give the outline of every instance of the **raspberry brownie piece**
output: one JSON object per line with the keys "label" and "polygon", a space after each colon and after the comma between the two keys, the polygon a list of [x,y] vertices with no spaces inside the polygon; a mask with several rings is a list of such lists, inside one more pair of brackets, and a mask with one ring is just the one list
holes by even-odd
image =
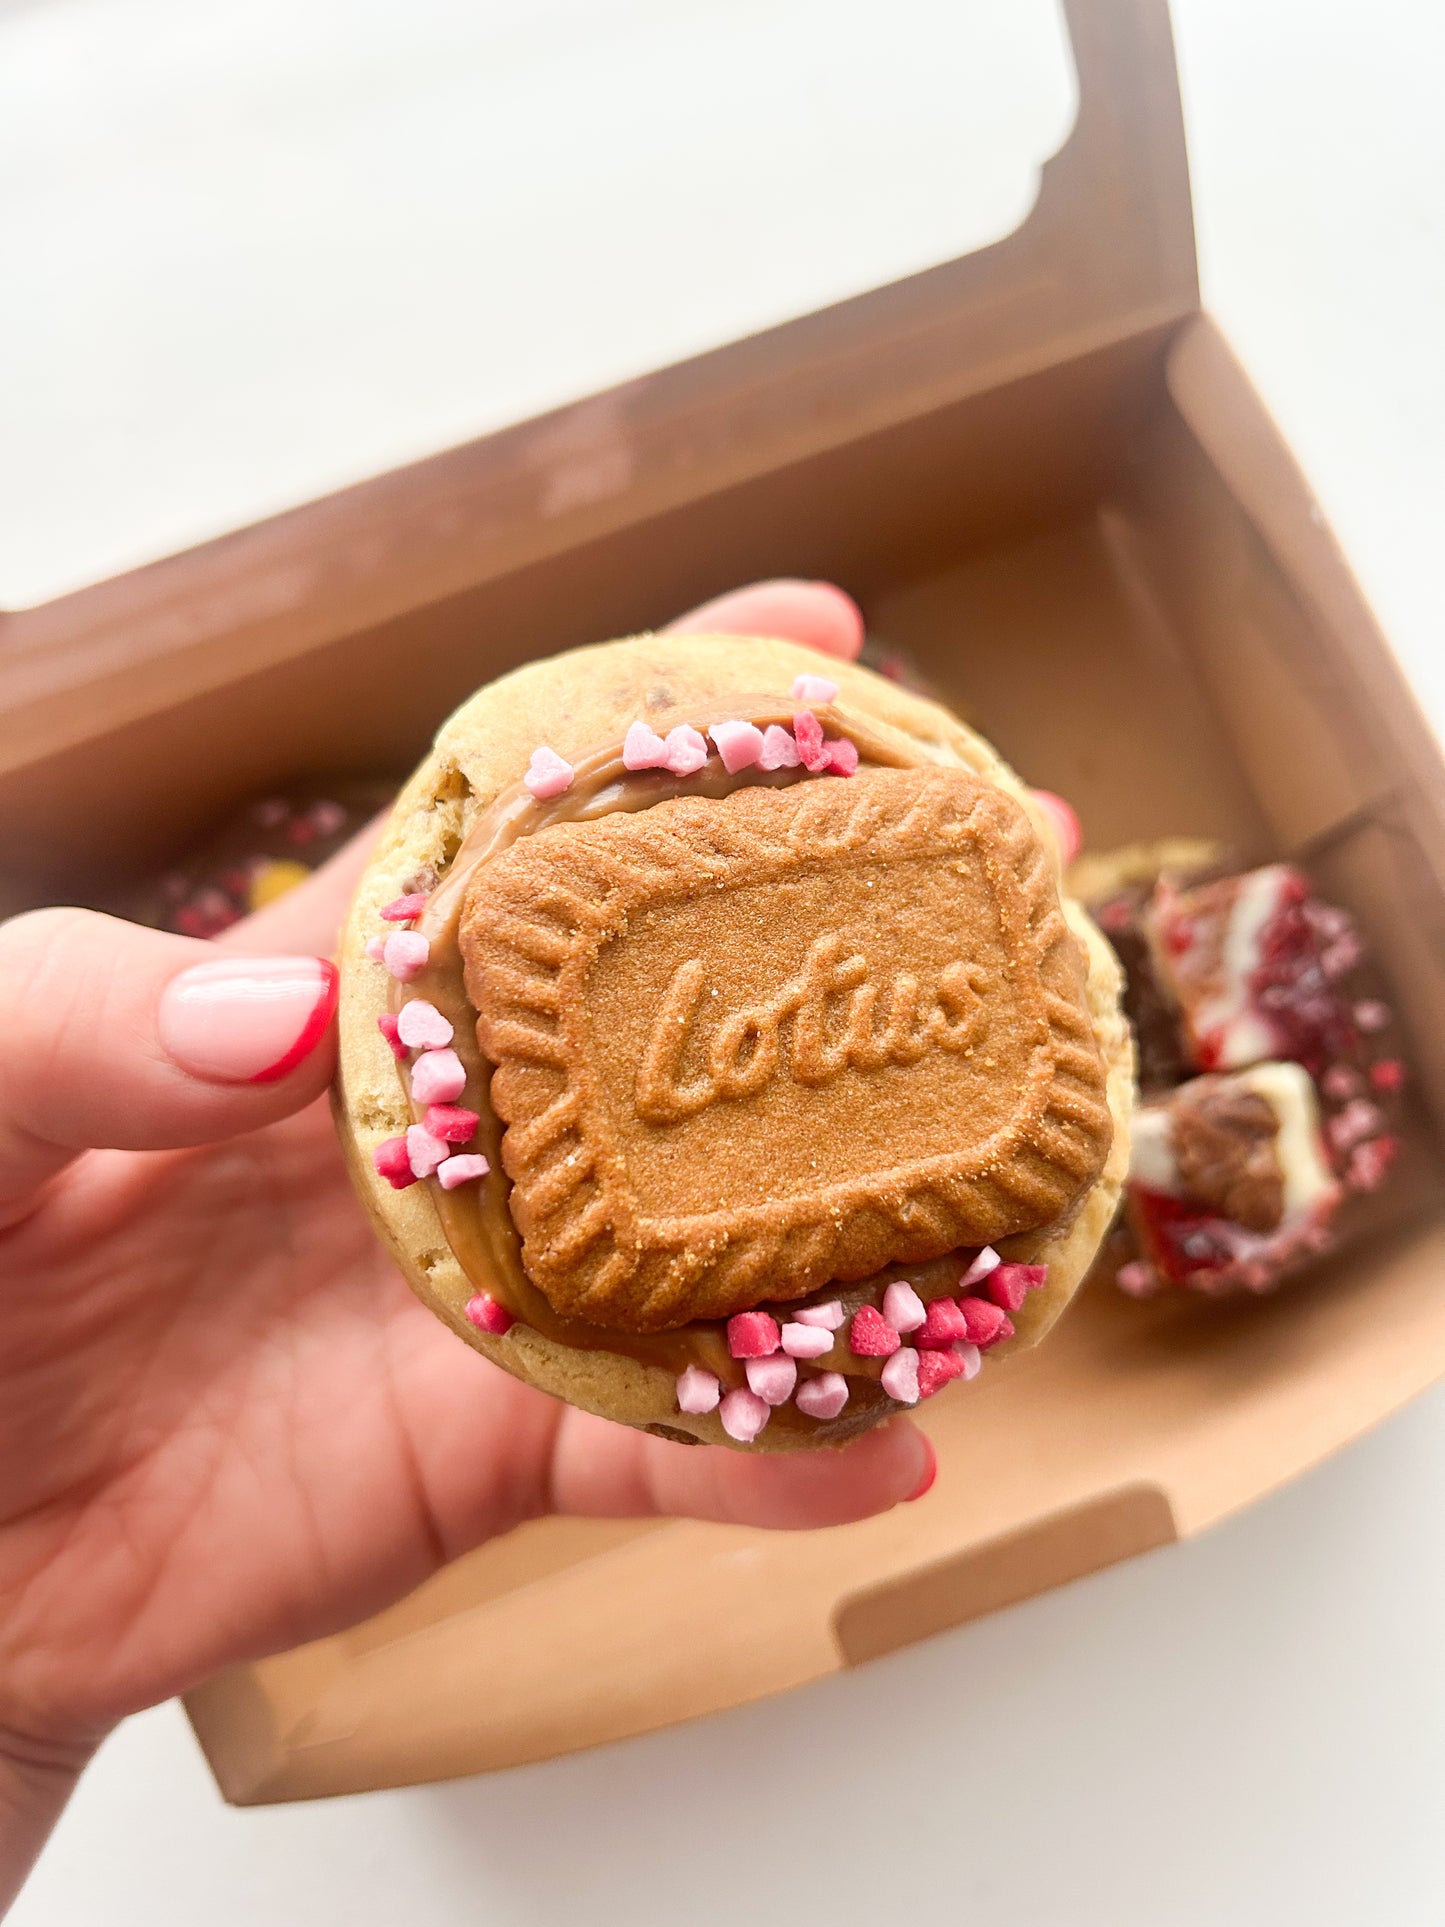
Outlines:
{"label": "raspberry brownie piece", "polygon": [[1167,1282],[1210,1292],[1269,1289],[1298,1264],[1331,1248],[1334,1218],[1345,1193],[1331,1162],[1312,1079],[1299,1064],[1269,1061],[1232,1074],[1204,1074],[1135,1113],[1127,1211],[1141,1259],[1121,1269],[1120,1284],[1142,1295]]}
{"label": "raspberry brownie piece", "polygon": [[1158,884],[1146,920],[1154,974],[1178,1007],[1184,1044],[1195,1068],[1205,1071],[1231,1070],[1268,1059],[1291,1059],[1318,1076],[1330,1062],[1358,1055],[1359,1039],[1353,1009],[1341,985],[1362,961],[1363,947],[1347,912],[1314,898],[1308,880],[1291,865],[1278,864],[1180,889],[1166,876]]}

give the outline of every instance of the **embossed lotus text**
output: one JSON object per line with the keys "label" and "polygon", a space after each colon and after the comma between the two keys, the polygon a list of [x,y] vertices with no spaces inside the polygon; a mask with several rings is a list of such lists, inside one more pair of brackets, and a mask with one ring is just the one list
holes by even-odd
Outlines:
{"label": "embossed lotus text", "polygon": [[[690,1118],[718,1101],[751,1097],[779,1075],[806,1086],[822,1086],[850,1067],[868,1070],[919,1063],[934,1047],[966,1055],[978,1045],[987,1028],[985,1001],[992,983],[990,972],[960,959],[944,966],[932,987],[910,971],[898,970],[881,984],[863,954],[846,955],[842,936],[830,932],[812,943],[801,971],[765,1000],[722,1016],[706,1012],[707,968],[702,959],[692,958],[677,967],[651,1034],[636,1083],[636,1112],[650,1123],[664,1124]],[[707,1069],[682,1082],[682,1064],[699,1047]],[[847,998],[841,1024],[830,1023],[830,1000]]]}
{"label": "embossed lotus text", "polygon": [[558,1310],[614,1330],[662,1331],[1060,1221],[1100,1173],[1112,1134],[1102,1060],[1088,1012],[1084,958],[1060,908],[1050,862],[1020,804],[968,770],[927,766],[738,791],[724,800],[689,797],[544,830],[521,840],[476,873],[460,927],[466,982],[504,1131],[502,1155],[527,1274]]}

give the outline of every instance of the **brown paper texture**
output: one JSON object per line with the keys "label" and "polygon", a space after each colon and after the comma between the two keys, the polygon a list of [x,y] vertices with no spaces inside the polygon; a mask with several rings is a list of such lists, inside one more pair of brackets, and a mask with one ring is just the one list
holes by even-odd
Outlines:
{"label": "brown paper texture", "polygon": [[834,577],[861,598],[877,636],[906,650],[1027,776],[1072,798],[1093,848],[1170,833],[1219,837],[1245,860],[1300,853],[1371,937],[1413,1041],[1422,1098],[1406,1168],[1364,1244],[1265,1302],[1133,1301],[1089,1288],[1044,1348],[923,1408],[943,1466],[928,1503],[847,1528],[796,1537],[678,1523],[540,1522],[470,1556],[364,1627],[211,1681],[187,1703],[223,1792],[237,1802],[298,1798],[501,1767],[637,1733],[817,1678],[1218,1521],[1363,1432],[1445,1370],[1445,1201],[1430,1115],[1445,1108],[1445,771],[1435,744],[1279,436],[1198,302],[1183,146],[1164,0],[1074,0],[1066,9],[1080,77],[1081,115],[1025,226],[996,247],[48,606],[0,620],[0,866],[12,904],[87,892],[174,849],[197,818],[295,772],[407,766],[445,711],[482,681],[537,651],[642,628],[733,583],[774,573]]}

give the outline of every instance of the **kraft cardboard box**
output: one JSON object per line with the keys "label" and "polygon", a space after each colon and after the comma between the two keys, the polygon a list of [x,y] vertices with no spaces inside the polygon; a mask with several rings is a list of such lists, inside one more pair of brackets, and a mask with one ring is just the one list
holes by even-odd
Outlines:
{"label": "kraft cardboard box", "polygon": [[1265,1302],[1132,1301],[1090,1288],[1045,1348],[924,1408],[944,1469],[929,1504],[824,1534],[777,1536],[684,1523],[540,1522],[470,1556],[367,1625],[209,1682],[187,1704],[226,1797],[248,1802],[308,1797],[506,1766],[656,1728],[849,1667],[1103,1565],[1204,1529],[1355,1437],[1445,1371],[1445,1195],[1434,1124],[1445,1108],[1445,768],[1295,464],[1199,302],[1180,116],[1164,0],[1069,0],[1081,112],[1025,226],[994,247],[41,608],[0,618],[0,863],[9,903],[99,899],[173,851],[225,804],[296,773],[406,767],[445,712],[480,682],[536,652],[645,627],[731,584],[777,572],[834,578],[860,597],[876,635],[908,651],[1028,777],[1072,797],[1093,847],[1173,832],[1218,837],[1248,860],[1298,855],[1366,927],[1409,1031],[1418,1093],[1408,1165],[1363,1244]]}

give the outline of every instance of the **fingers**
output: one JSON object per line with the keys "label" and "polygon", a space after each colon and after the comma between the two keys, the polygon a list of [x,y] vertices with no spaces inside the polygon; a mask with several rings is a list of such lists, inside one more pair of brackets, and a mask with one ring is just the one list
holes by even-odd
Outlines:
{"label": "fingers", "polygon": [[864,620],[856,603],[842,590],[829,583],[779,578],[731,591],[677,618],[665,627],[672,633],[716,633],[775,637],[800,642],[833,656],[851,660],[858,657],[864,642]]}
{"label": "fingers", "polygon": [[333,1070],[336,973],[331,963],[317,956],[243,956],[218,952],[217,946],[78,910],[44,910],[0,926],[0,1224],[15,1220],[37,1188],[78,1151],[93,1146],[156,1150],[196,1144],[254,1129],[298,1109],[323,1090]]}
{"label": "fingers", "polygon": [[882,1425],[844,1448],[784,1454],[746,1453],[711,1447],[683,1447],[568,1409],[558,1427],[552,1454],[551,1508],[559,1512],[593,1517],[678,1516],[780,1529],[817,1528],[861,1519],[923,1494],[932,1484],[937,1463],[928,1437],[904,1419]]}

